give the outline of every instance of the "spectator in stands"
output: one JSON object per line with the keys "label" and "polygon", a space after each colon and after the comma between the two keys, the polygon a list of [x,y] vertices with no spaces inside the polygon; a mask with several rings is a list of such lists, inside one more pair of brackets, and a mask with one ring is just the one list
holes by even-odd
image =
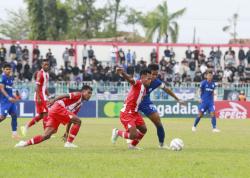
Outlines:
{"label": "spectator in stands", "polygon": [[[86,65],[87,57],[88,59],[88,53],[87,46],[85,43],[83,46],[82,54],[83,64]],[[90,65],[90,60],[89,63]]]}
{"label": "spectator in stands", "polygon": [[132,65],[136,65],[136,61],[137,57],[135,50],[132,55]]}
{"label": "spectator in stands", "polygon": [[247,63],[248,67],[250,67],[250,46],[246,54]]}
{"label": "spectator in stands", "polygon": [[12,70],[12,71],[15,77],[17,63],[16,60],[12,59],[10,63]]}
{"label": "spectator in stands", "polygon": [[194,60],[198,62],[200,54],[200,50],[199,50],[198,46],[195,46],[195,51],[194,49],[193,54]]}
{"label": "spectator in stands", "polygon": [[125,64],[125,54],[123,50],[122,49],[121,47],[118,52],[118,57],[120,65],[121,64],[124,62]]}
{"label": "spectator in stands", "polygon": [[250,66],[248,65],[245,69],[245,81],[246,83],[250,82]]}
{"label": "spectator in stands", "polygon": [[110,51],[110,55],[112,67],[113,66],[117,63],[115,62],[117,62],[118,50],[117,46],[113,45]]}
{"label": "spectator in stands", "polygon": [[242,90],[238,96],[238,100],[241,101],[246,101],[246,98],[244,90],[243,92]]}
{"label": "spectator in stands", "polygon": [[157,59],[157,53],[155,48],[153,48],[152,52],[150,54],[150,62],[152,63],[156,63]]}
{"label": "spectator in stands", "polygon": [[132,54],[129,48],[128,51],[126,55],[126,61],[127,65],[130,64],[132,64]]}
{"label": "spectator in stands", "polygon": [[224,67],[234,66],[235,64],[235,60],[234,53],[232,51],[229,51],[225,54],[224,58],[225,62],[225,66]]}
{"label": "spectator in stands", "polygon": [[170,53],[170,60],[171,60],[175,58],[175,53],[172,47],[171,46]]}
{"label": "spectator in stands", "polygon": [[193,79],[195,75],[196,68],[196,64],[194,59],[189,59],[189,64],[188,62],[189,67],[190,71],[189,69],[189,74],[191,77]]}
{"label": "spectator in stands", "polygon": [[205,55],[203,50],[200,50],[199,56],[198,59],[198,64],[199,66],[204,63],[206,62],[206,55]]}
{"label": "spectator in stands", "polygon": [[28,46],[24,46],[24,47],[22,51],[22,58],[24,61],[28,61],[29,57],[29,51],[27,47]]}
{"label": "spectator in stands", "polygon": [[201,71],[199,70],[195,72],[195,76],[193,80],[195,82],[199,83],[203,80]]}
{"label": "spectator in stands", "polygon": [[210,53],[209,51],[208,61],[213,63],[215,66],[215,55],[216,51],[215,53],[214,48],[212,45],[211,49]]}
{"label": "spectator in stands", "polygon": [[0,53],[0,62],[2,62],[6,61],[6,56],[7,52],[6,48],[5,48],[3,43],[1,44]]}
{"label": "spectator in stands", "polygon": [[10,47],[9,53],[10,59],[16,59],[16,47],[14,41],[13,41],[11,46]]}
{"label": "spectator in stands", "polygon": [[33,50],[33,55],[32,64],[37,61],[40,57],[40,51],[38,45],[36,45],[36,46]]}
{"label": "spectator in stands", "polygon": [[243,46],[241,46],[239,51],[238,54],[239,64],[243,64],[241,65],[245,66],[245,59],[246,57],[244,49],[243,51]]}
{"label": "spectator in stands", "polygon": [[46,60],[47,58],[50,62],[52,58],[52,53],[50,48],[49,48],[47,53],[46,54]]}
{"label": "spectator in stands", "polygon": [[90,46],[88,51],[88,55],[89,61],[92,61],[95,55],[94,51],[92,47],[93,46]]}
{"label": "spectator in stands", "polygon": [[207,70],[207,64],[206,66],[205,62],[203,62],[200,67],[200,70],[202,74],[203,76]]}
{"label": "spectator in stands", "polygon": [[232,77],[233,75],[232,71],[227,67],[226,67],[224,72],[223,81],[224,83],[229,82],[229,81]]}
{"label": "spectator in stands", "polygon": [[179,73],[180,69],[180,65],[179,62],[176,62],[173,68],[173,70],[174,74],[175,74]]}
{"label": "spectator in stands", "polygon": [[228,49],[229,50],[225,52],[224,59],[225,61],[225,56],[229,54],[229,52],[231,56],[232,55],[234,59],[235,57],[235,51],[231,48],[233,47],[229,47]]}
{"label": "spectator in stands", "polygon": [[68,68],[67,67],[69,63],[69,49],[67,48],[65,48],[65,52],[64,50],[62,57],[64,61],[64,68]]}
{"label": "spectator in stands", "polygon": [[16,43],[16,59],[18,60],[22,60],[22,46],[21,48],[20,43],[18,40]]}
{"label": "spectator in stands", "polygon": [[75,65],[77,62],[75,60],[75,50],[73,46],[73,43],[72,45],[71,43],[70,48],[68,51],[69,57],[69,61],[70,63]]}
{"label": "spectator in stands", "polygon": [[215,58],[214,63],[215,61],[215,67],[217,68],[221,66],[221,61],[222,53],[220,49],[220,46],[218,46],[216,51],[215,52]]}
{"label": "spectator in stands", "polygon": [[128,63],[127,70],[127,74],[133,77],[134,76],[135,68],[131,63]]}
{"label": "spectator in stands", "polygon": [[27,60],[24,65],[24,67],[23,78],[29,81],[33,80],[32,79],[33,74],[32,74],[30,70],[30,66]]}
{"label": "spectator in stands", "polygon": [[190,48],[190,46],[186,47],[188,48],[185,52],[185,56],[187,60],[191,60],[192,58],[192,52]]}
{"label": "spectator in stands", "polygon": [[166,46],[166,49],[164,51],[164,55],[165,57],[170,59],[170,51],[168,46]]}
{"label": "spectator in stands", "polygon": [[77,64],[76,63],[72,69],[73,79],[73,81],[77,81],[78,82],[82,81],[82,76],[80,74],[80,70]]}

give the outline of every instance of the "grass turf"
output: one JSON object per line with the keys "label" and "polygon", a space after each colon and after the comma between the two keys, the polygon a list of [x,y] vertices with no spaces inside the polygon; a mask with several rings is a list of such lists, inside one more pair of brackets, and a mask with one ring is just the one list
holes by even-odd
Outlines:
{"label": "grass turf", "polygon": [[[155,127],[146,119],[148,133],[139,145],[145,149],[141,151],[135,150],[128,150],[125,141],[121,138],[119,138],[116,145],[112,145],[110,141],[111,131],[113,127],[122,128],[118,119],[83,119],[83,125],[75,141],[79,148],[75,149],[64,149],[61,137],[65,129],[62,125],[55,137],[41,144],[20,149],[13,148],[17,141],[13,140],[10,135],[10,119],[0,124],[0,177],[6,178],[23,177],[49,178],[62,177],[72,178],[79,177],[90,178],[105,177],[109,178],[116,177],[122,178],[123,177],[129,178],[150,177],[156,178],[165,177],[182,177],[186,178],[203,177],[233,178],[238,177],[250,177],[249,164],[250,166],[250,120],[219,120],[218,123],[221,133],[211,133],[211,127],[210,120],[206,119],[201,121],[196,133],[191,133],[192,119],[162,119],[167,132],[166,142],[169,143],[172,138],[177,137],[183,139],[185,146],[183,151],[177,152],[158,149],[158,141]],[[40,122],[39,124],[30,129],[27,138],[42,133],[42,126]],[[19,125],[24,124],[29,119],[19,119]]]}

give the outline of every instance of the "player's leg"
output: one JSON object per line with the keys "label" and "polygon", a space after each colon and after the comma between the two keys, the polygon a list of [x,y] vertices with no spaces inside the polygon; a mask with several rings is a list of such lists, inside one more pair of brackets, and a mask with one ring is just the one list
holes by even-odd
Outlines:
{"label": "player's leg", "polygon": [[12,133],[12,138],[17,139],[21,138],[20,137],[17,133],[17,111],[16,104],[12,103],[12,104],[9,110],[9,113],[12,119],[11,121]]}
{"label": "player's leg", "polygon": [[16,147],[24,147],[36,144],[38,144],[50,138],[52,134],[56,133],[56,129],[52,127],[47,127],[45,130],[43,135],[38,135],[34,137],[29,140],[25,141],[21,141],[14,146]]}
{"label": "player's leg", "polygon": [[216,128],[217,124],[216,121],[215,112],[215,108],[214,104],[211,104],[209,108],[209,110],[211,118],[211,122],[213,130],[212,131],[216,133],[219,132],[220,132],[220,130]]}
{"label": "player's leg", "polygon": [[4,103],[0,103],[0,123],[5,120],[8,113],[9,108],[9,104]]}
{"label": "player's leg", "polygon": [[198,115],[195,119],[192,129],[193,132],[195,132],[198,124],[199,124],[200,120],[203,116],[203,115],[206,110],[206,105],[203,103],[201,103],[198,107],[199,111]]}
{"label": "player's leg", "polygon": [[147,132],[147,128],[145,124],[143,125],[136,126],[137,130],[137,134],[136,138],[132,140],[132,141],[129,145],[130,150],[132,147],[132,149],[135,148],[142,139],[146,133]]}
{"label": "player's leg", "polygon": [[73,147],[77,147],[77,145],[72,144],[72,143],[77,135],[80,129],[81,124],[81,120],[76,116],[74,115],[70,115],[70,122],[74,124],[71,126],[67,140],[67,141],[64,146],[65,147],[71,148]]}

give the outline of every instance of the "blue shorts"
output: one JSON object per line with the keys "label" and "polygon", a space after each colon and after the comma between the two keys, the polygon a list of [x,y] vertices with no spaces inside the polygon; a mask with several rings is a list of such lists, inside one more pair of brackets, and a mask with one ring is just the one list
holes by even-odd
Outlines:
{"label": "blue shorts", "polygon": [[199,104],[199,108],[198,106],[199,112],[205,113],[204,112],[208,111],[210,113],[211,112],[215,112],[215,107],[214,103],[203,103]]}
{"label": "blue shorts", "polygon": [[0,115],[6,117],[9,113],[10,115],[14,114],[17,114],[17,110],[16,105],[17,104],[9,102],[7,103],[0,103]]}
{"label": "blue shorts", "polygon": [[153,113],[158,112],[156,106],[152,103],[143,104],[145,103],[141,104],[140,103],[139,110],[141,112],[148,117],[150,115]]}

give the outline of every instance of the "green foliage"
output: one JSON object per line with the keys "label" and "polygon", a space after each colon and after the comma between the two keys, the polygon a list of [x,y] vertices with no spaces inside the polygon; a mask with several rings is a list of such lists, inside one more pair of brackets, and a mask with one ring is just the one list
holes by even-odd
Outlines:
{"label": "green foliage", "polygon": [[30,31],[29,20],[26,10],[20,9],[17,11],[13,11],[7,10],[8,16],[7,20],[5,21],[1,20],[0,27],[0,34],[4,36],[5,38],[12,39],[20,40],[24,39],[28,39],[28,35]]}
{"label": "green foliage", "polygon": [[179,27],[178,23],[176,21],[179,17],[183,16],[186,10],[186,8],[184,8],[173,13],[169,13],[168,4],[167,6],[167,1],[164,1],[162,5],[158,5],[156,9],[154,11],[147,13],[141,21],[142,26],[145,28],[146,32],[146,37],[148,41],[153,41],[153,38],[156,33],[157,35],[157,40],[158,42],[164,39],[166,43],[167,41],[168,43],[168,37],[170,34],[172,42],[175,43],[178,41]]}
{"label": "green foliage", "polygon": [[[148,128],[148,132],[139,144],[145,150],[128,150],[126,141],[119,137],[115,146],[110,143],[111,130],[115,127],[123,129],[119,119],[92,119],[82,118],[83,124],[74,142],[80,147],[76,149],[64,149],[61,137],[65,131],[65,127],[61,125],[55,138],[52,138],[40,144],[21,149],[13,148],[17,141],[11,139],[10,125],[11,119],[7,119],[1,123],[0,165],[1,169],[0,173],[0,177],[9,178],[19,178],[23,177],[28,178],[55,178],[59,177],[80,178],[140,178],[210,178],[245,178],[250,177],[249,165],[250,163],[249,120],[219,120],[218,124],[222,130],[221,134],[212,133],[210,119],[206,119],[202,120],[196,133],[191,132],[191,127],[193,123],[193,119],[161,119],[166,128],[166,143],[169,144],[171,139],[178,137],[182,139],[185,145],[183,151],[177,152],[166,150],[160,150],[158,147],[158,141],[155,127],[149,119],[145,119]],[[43,133],[42,121],[29,130],[28,137],[23,139],[25,140],[39,134]],[[19,119],[19,124],[23,126],[29,119]]]}

